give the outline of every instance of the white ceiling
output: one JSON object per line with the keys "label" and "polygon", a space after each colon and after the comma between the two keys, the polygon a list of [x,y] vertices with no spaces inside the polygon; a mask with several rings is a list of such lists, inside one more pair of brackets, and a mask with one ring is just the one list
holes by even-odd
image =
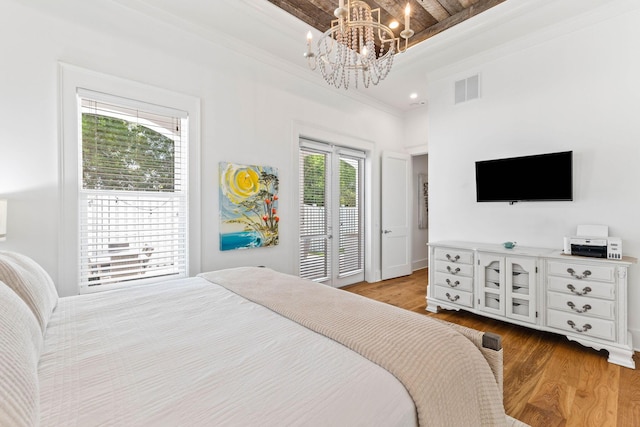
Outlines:
{"label": "white ceiling", "polygon": [[[358,90],[361,94],[347,94],[362,97],[370,97],[387,106],[400,110],[407,110],[425,102],[427,78],[428,74],[469,60],[475,57],[500,50],[508,41],[511,48],[524,48],[532,43],[539,42],[541,33],[556,34],[572,30],[572,24],[578,16],[595,12],[606,0],[508,0],[411,48],[405,53],[396,56],[393,68],[388,77],[377,86]],[[266,0],[142,0],[113,0],[122,6],[133,9],[235,49],[324,85],[326,84],[319,74],[308,69],[302,54],[305,49],[305,36],[309,26]],[[408,95],[414,92],[418,94],[418,100],[411,100]]]}

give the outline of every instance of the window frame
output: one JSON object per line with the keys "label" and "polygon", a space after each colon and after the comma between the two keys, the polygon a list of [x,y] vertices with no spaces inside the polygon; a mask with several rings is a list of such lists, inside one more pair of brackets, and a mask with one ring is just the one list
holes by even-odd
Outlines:
{"label": "window frame", "polygon": [[[117,77],[112,76],[64,63],[59,63],[59,90],[60,112],[59,128],[60,138],[60,215],[58,292],[61,296],[81,294],[79,257],[80,249],[80,197],[82,164],[81,163],[81,123],[78,117],[81,112],[78,100],[78,91],[85,90],[123,99],[127,99],[134,103],[138,100],[146,104],[152,104],[186,112],[188,116],[188,178],[187,201],[188,210],[187,227],[188,246],[187,251],[187,277],[200,271],[201,261],[201,249],[200,150],[200,99],[195,97]],[[123,286],[133,286],[131,282],[125,282]],[[107,288],[111,289],[118,286],[114,285]],[[161,276],[156,280],[164,280]]]}

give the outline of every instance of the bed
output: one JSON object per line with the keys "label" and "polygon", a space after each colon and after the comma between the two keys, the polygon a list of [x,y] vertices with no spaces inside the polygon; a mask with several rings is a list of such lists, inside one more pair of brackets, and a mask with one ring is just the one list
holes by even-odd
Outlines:
{"label": "bed", "polygon": [[263,268],[251,267],[214,271],[190,278],[59,299],[50,276],[36,263],[24,255],[0,251],[0,425],[23,426],[206,426],[301,425],[308,426],[525,425],[505,415],[502,403],[501,352],[482,348],[482,333],[435,320],[353,294]]}

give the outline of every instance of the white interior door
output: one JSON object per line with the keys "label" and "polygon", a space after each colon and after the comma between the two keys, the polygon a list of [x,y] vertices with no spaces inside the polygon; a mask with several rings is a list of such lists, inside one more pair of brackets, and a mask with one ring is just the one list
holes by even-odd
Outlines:
{"label": "white interior door", "polygon": [[382,280],[411,274],[411,248],[410,223],[411,189],[412,185],[411,174],[411,156],[407,154],[384,152],[382,156],[381,223],[381,276]]}

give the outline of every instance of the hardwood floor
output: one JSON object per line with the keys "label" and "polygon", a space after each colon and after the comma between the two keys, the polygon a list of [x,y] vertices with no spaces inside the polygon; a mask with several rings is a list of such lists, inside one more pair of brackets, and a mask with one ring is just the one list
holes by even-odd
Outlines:
{"label": "hardwood floor", "polygon": [[504,349],[504,406],[508,414],[534,427],[575,426],[612,426],[625,427],[640,426],[640,353],[636,352],[634,358],[639,369],[633,370],[608,363],[606,351],[598,351],[584,347],[559,335],[533,330],[461,311],[441,311],[437,314],[426,312],[427,269],[416,272],[410,276],[374,283],[362,282],[342,289],[413,311],[484,331],[490,331],[501,335]]}

